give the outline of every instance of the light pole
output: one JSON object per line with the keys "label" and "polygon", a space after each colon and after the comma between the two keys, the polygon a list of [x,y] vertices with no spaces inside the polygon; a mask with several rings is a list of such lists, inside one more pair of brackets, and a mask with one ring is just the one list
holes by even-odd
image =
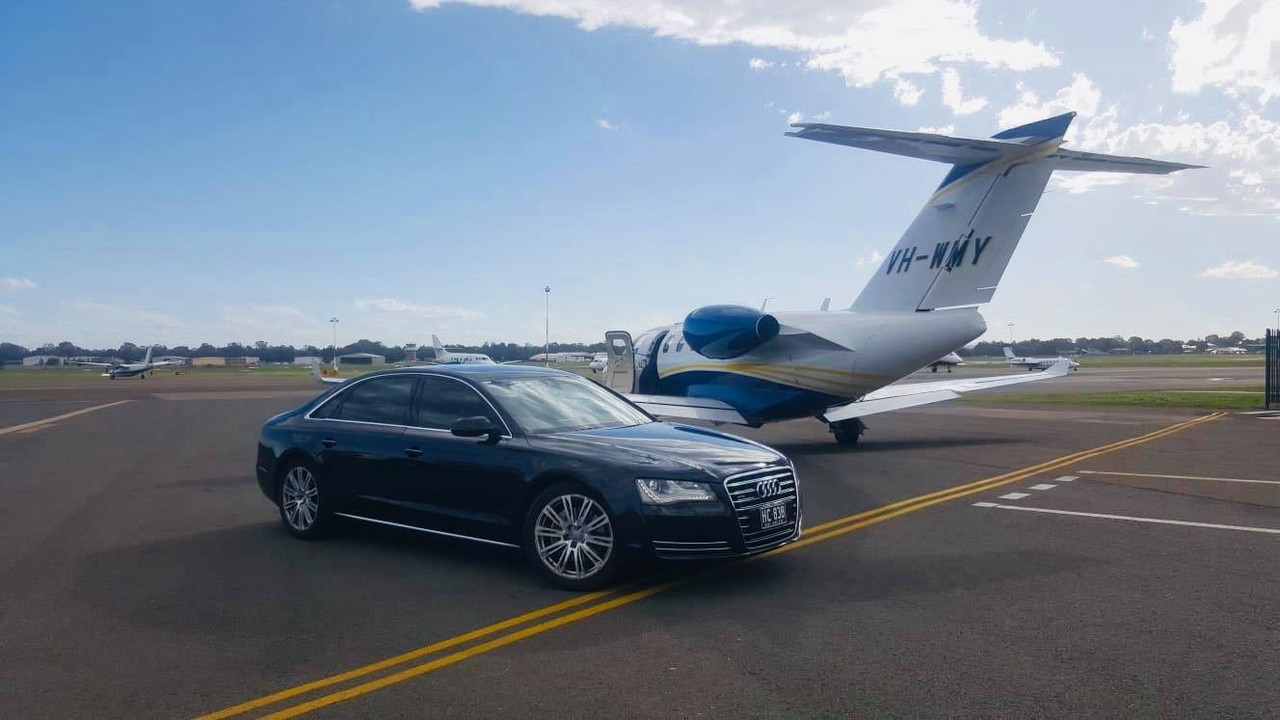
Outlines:
{"label": "light pole", "polygon": [[1276,315],[1277,319],[1277,334],[1280,334],[1280,308],[1273,310]]}
{"label": "light pole", "polygon": [[544,366],[549,366],[550,361],[549,352],[549,300],[551,288],[549,285],[544,287],[544,291],[546,303],[544,334]]}
{"label": "light pole", "polygon": [[339,319],[335,317],[331,317],[329,321],[333,327],[333,340],[332,369],[336,372],[338,368],[336,350],[336,330]]}
{"label": "light pole", "polygon": [[1012,350],[1014,343],[1014,330],[1013,330],[1015,323],[1011,322],[1006,325],[1010,330],[1010,346]]}

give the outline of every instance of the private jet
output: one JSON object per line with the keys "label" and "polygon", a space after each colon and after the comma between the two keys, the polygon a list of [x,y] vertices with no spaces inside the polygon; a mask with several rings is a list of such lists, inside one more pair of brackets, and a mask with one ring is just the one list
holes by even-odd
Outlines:
{"label": "private jet", "polygon": [[939,162],[951,167],[920,212],[847,311],[767,312],[743,305],[709,305],[692,310],[681,323],[645,331],[634,340],[626,330],[605,333],[609,360],[602,382],[655,415],[758,427],[766,423],[814,416],[826,424],[837,442],[853,446],[866,428],[862,417],[952,399],[966,392],[1066,376],[1070,361],[1060,358],[1041,373],[902,384],[893,383],[985,333],[986,323],[976,306],[990,301],[1054,170],[1165,174],[1198,166],[1069,150],[1061,147],[1075,113],[1068,113],[1006,130],[984,139],[813,123],[795,123],[791,137]]}
{"label": "private jet", "polygon": [[1079,363],[1060,357],[1023,357],[1015,356],[1011,347],[1005,346],[1003,350],[1006,364],[1017,367],[1024,367],[1029,371],[1048,369],[1061,360],[1066,360],[1070,369],[1079,370]]}
{"label": "private jet", "polygon": [[152,348],[148,347],[143,361],[138,363],[106,363],[83,361],[73,361],[78,365],[94,367],[102,367],[106,369],[101,375],[110,379],[137,377],[144,380],[147,373],[161,367],[180,364],[175,361],[168,360],[155,362],[151,362]]}
{"label": "private jet", "polygon": [[458,353],[447,351],[437,336],[433,334],[432,338],[435,355],[435,363],[440,364],[496,364],[488,355],[477,353]]}

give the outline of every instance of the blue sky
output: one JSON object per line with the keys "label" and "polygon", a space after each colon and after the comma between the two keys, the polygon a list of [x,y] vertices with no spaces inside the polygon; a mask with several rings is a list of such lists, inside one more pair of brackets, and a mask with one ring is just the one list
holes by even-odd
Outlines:
{"label": "blue sky", "polygon": [[1051,185],[985,315],[995,336],[1043,337],[1113,334],[1180,338],[1239,329],[1258,335],[1280,305],[1280,121],[1280,0],[1085,3],[829,0],[736,2],[573,0],[168,3],[6,3],[0,14],[0,340],[32,346],[69,339],[83,345],[265,341],[328,344],[335,315],[341,343],[364,337],[389,342],[542,341],[544,285],[552,285],[552,340],[595,341],[612,327],[640,331],[712,302],[768,303],[771,309],[815,309],[825,296],[846,307],[945,172],[940,165],[784,138],[794,119],[987,136],[1010,124],[1075,109],[1071,147],[1211,165],[1166,182],[1061,174]]}

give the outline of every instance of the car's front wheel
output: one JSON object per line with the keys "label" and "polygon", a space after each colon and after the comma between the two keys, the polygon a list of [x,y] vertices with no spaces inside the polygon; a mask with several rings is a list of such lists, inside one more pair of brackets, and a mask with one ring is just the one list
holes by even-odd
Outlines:
{"label": "car's front wheel", "polygon": [[278,501],[281,518],[287,530],[296,537],[307,540],[318,539],[328,534],[332,528],[333,518],[325,504],[317,474],[311,463],[294,459],[285,469],[279,484]]}
{"label": "car's front wheel", "polygon": [[563,588],[582,591],[605,587],[616,578],[621,564],[614,519],[605,503],[591,492],[572,484],[557,484],[543,491],[533,502],[525,525],[525,549],[536,568],[553,583]]}

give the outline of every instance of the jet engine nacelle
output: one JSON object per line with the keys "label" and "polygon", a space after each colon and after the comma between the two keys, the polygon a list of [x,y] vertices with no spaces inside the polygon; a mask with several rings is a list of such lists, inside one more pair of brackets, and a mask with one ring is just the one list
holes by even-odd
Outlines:
{"label": "jet engine nacelle", "polygon": [[713,305],[699,308],[686,315],[682,328],[684,339],[695,352],[712,359],[731,359],[747,353],[779,335],[779,323],[773,316],[745,306],[727,305]]}

